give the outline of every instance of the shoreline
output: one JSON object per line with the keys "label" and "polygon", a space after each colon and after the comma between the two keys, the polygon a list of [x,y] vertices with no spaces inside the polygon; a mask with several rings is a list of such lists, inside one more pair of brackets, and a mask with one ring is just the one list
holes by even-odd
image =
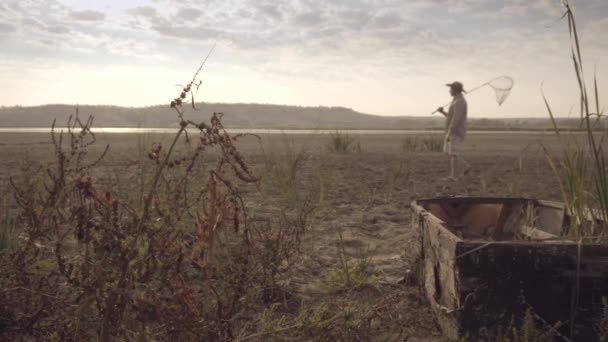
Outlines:
{"label": "shoreline", "polygon": [[[232,134],[240,134],[244,133],[257,134],[301,134],[312,135],[319,134],[323,135],[339,133],[344,133],[357,135],[378,134],[405,134],[409,135],[422,134],[443,134],[445,130],[439,129],[361,129],[345,128],[333,129],[285,128],[226,128],[227,131]],[[144,134],[148,133],[159,134],[168,134],[175,133],[178,128],[141,128],[119,127],[102,127],[98,128],[92,128],[93,133],[98,134],[108,133],[111,134]],[[473,128],[468,130],[468,134],[476,135],[483,134],[553,134],[557,132],[553,129],[477,129]],[[4,133],[17,134],[50,133],[51,127],[0,127],[0,134]],[[559,129],[559,133],[565,133],[582,134],[588,131],[585,129]],[[67,131],[67,128],[55,128],[55,132]],[[594,130],[594,133],[604,133],[608,130]],[[197,129],[191,129],[188,133],[196,133]]]}

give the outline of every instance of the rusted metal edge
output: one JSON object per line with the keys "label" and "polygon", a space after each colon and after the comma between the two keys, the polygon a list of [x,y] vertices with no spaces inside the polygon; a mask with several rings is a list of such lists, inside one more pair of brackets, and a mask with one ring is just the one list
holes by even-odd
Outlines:
{"label": "rusted metal edge", "polygon": [[[458,242],[465,242],[469,245],[475,245],[480,246],[485,245],[490,241],[480,239],[462,239],[456,235],[449,229],[449,225],[422,207],[423,203],[439,202],[443,200],[464,200],[469,203],[474,203],[486,204],[495,202],[498,203],[507,203],[523,201],[534,201],[539,205],[559,209],[565,209],[565,204],[557,201],[542,200],[524,197],[490,197],[468,196],[438,196],[440,197],[425,198],[413,200],[410,206],[419,215],[427,216],[441,227],[450,238]],[[521,240],[491,241],[494,244],[507,244],[515,246],[532,246],[541,243],[545,246],[560,246],[569,245],[576,246],[577,242],[568,238],[560,236],[556,239]],[[597,246],[605,249],[606,244],[592,243],[583,243],[584,247]]]}
{"label": "rusted metal edge", "polygon": [[425,217],[432,223],[435,223],[448,238],[456,242],[462,242],[463,240],[452,232],[448,227],[447,223],[441,220],[418,204],[419,201],[413,201],[411,206],[415,211],[420,218]]}

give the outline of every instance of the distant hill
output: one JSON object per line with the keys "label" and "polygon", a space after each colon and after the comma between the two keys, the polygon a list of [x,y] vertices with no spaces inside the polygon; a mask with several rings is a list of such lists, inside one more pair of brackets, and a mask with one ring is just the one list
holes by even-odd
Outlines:
{"label": "distant hill", "polygon": [[[196,105],[200,111],[187,111],[187,117],[194,121],[208,120],[211,113],[216,112],[224,113],[224,123],[226,127],[234,128],[326,129],[441,129],[445,126],[442,115],[428,116],[380,116],[360,113],[348,108],[340,107],[307,107],[261,104],[200,103]],[[175,112],[167,106],[129,107],[80,105],[79,112],[81,117],[94,116],[96,127],[140,127],[159,128],[174,127],[178,125]],[[0,107],[0,127],[48,127],[56,117],[59,126],[63,125],[71,114],[75,113],[76,106],[59,104],[29,107],[16,106],[12,107]],[[486,130],[530,130],[551,129],[551,122],[548,118],[523,118],[501,119],[473,118],[469,120],[469,129]],[[578,128],[578,119],[559,119],[559,127],[567,129]]]}

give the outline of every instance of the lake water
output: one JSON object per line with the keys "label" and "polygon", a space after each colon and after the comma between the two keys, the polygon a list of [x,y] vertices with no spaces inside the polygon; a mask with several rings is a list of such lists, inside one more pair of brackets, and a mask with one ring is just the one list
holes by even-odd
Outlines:
{"label": "lake water", "polygon": [[[257,134],[285,134],[289,135],[298,134],[333,134],[337,130],[319,129],[255,129],[227,129],[228,132],[234,134],[246,133]],[[374,134],[394,134],[405,135],[428,134],[443,134],[443,130],[384,130],[362,129],[345,129],[337,131],[344,133],[353,134],[363,134],[367,135]],[[93,133],[116,133],[114,134],[125,133],[157,133],[161,134],[166,133],[175,133],[178,128],[92,128]],[[470,130],[468,134],[554,134],[554,131],[519,131],[515,130],[511,131],[491,130]],[[4,128],[0,127],[0,133],[50,133],[50,128]],[[189,133],[196,133],[196,130],[188,130]],[[56,128],[57,133],[63,129]],[[68,129],[63,128],[64,131]]]}

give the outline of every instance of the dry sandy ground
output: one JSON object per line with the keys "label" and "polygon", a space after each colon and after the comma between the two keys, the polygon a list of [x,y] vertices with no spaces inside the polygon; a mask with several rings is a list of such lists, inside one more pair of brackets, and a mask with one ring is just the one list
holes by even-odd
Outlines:
{"label": "dry sandy ground", "polygon": [[[418,242],[415,229],[411,225],[410,203],[416,199],[449,195],[520,196],[559,200],[560,194],[558,182],[548,165],[539,144],[544,144],[556,152],[558,147],[552,135],[512,134],[470,135],[463,153],[474,167],[472,174],[456,183],[442,180],[448,173],[448,159],[441,153],[404,153],[400,147],[403,136],[397,134],[353,136],[361,147],[361,151],[338,155],[327,150],[329,136],[309,135],[263,135],[261,145],[254,137],[241,141],[239,147],[256,170],[261,173],[264,168],[262,146],[265,153],[280,153],[288,148],[304,151],[306,156],[301,172],[302,189],[309,186],[308,182],[323,180],[324,195],[305,241],[305,254],[292,280],[303,296],[314,301],[332,295],[322,289],[328,273],[338,262],[338,245],[342,245],[346,254],[355,259],[363,253],[369,260],[371,270],[378,278],[377,288],[341,295],[372,303],[387,295],[396,295],[399,314],[387,322],[384,332],[371,339],[376,340],[432,341],[441,339],[424,299],[416,288],[396,285],[398,281],[411,266],[417,252]],[[18,173],[24,157],[41,162],[50,158],[50,146],[38,143],[49,139],[43,134],[1,134],[0,139],[0,155],[1,185],[9,175]],[[100,143],[110,143],[112,147],[105,166],[128,170],[127,166],[137,152],[137,135],[106,135],[99,137]],[[245,189],[245,196],[250,206],[254,206],[261,195],[257,189]],[[158,140],[169,141],[169,135],[147,135],[145,144]]]}

